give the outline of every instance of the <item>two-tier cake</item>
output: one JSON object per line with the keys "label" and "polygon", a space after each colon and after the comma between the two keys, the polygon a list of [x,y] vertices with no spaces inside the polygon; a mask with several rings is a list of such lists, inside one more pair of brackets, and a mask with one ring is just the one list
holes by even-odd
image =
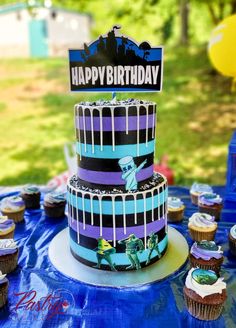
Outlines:
{"label": "two-tier cake", "polygon": [[168,240],[167,235],[167,182],[165,177],[157,173],[153,173],[153,165],[155,146],[156,105],[152,102],[130,99],[122,101],[111,101],[85,102],[75,105],[75,125],[77,142],[76,146],[78,159],[78,174],[72,177],[68,183],[68,220],[70,235],[69,239],[71,252],[76,259],[89,266],[100,269],[116,271],[125,270],[136,270],[158,261],[166,252]]}

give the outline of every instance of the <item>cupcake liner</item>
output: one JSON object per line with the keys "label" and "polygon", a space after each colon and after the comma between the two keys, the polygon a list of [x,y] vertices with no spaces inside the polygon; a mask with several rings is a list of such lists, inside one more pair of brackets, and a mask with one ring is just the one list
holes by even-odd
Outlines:
{"label": "cupcake liner", "polygon": [[229,235],[229,245],[230,251],[232,254],[232,255],[236,256],[236,240],[231,238],[230,237]]}
{"label": "cupcake liner", "polygon": [[197,259],[193,256],[190,254],[189,258],[191,267],[198,268],[196,267],[207,270],[212,270],[216,272],[219,276],[220,269],[223,262],[223,257],[219,259],[212,259],[208,261],[205,261],[201,259]]}
{"label": "cupcake liner", "polygon": [[24,200],[25,206],[28,209],[39,209],[40,207],[40,195],[42,194],[38,193],[33,193],[35,194],[21,194],[22,199]]}
{"label": "cupcake liner", "polygon": [[8,284],[10,283],[6,282],[4,284],[0,285],[0,308],[1,308],[7,303],[8,295]]}
{"label": "cupcake liner", "polygon": [[203,213],[210,214],[210,215],[215,217],[215,221],[219,221],[221,216],[221,211],[222,207],[221,205],[216,208],[215,206],[209,206],[198,204],[199,210],[199,212]]}
{"label": "cupcake liner", "polygon": [[45,215],[49,217],[56,218],[60,218],[64,216],[65,214],[65,204],[61,205],[53,206],[48,206],[44,204]]}
{"label": "cupcake liner", "polygon": [[211,320],[216,320],[220,316],[223,309],[223,303],[217,304],[205,304],[198,302],[194,300],[184,293],[185,302],[189,312],[192,316],[200,320],[210,321]]}
{"label": "cupcake liner", "polygon": [[194,241],[200,241],[205,240],[210,241],[214,240],[215,235],[216,231],[216,229],[212,231],[199,231],[189,228],[189,232],[191,237]]}
{"label": "cupcake liner", "polygon": [[16,212],[7,212],[9,211],[5,212],[4,210],[1,210],[2,214],[8,216],[8,218],[13,220],[15,223],[22,222],[24,219],[24,215],[25,209],[21,209],[23,210],[20,210]]}
{"label": "cupcake liner", "polygon": [[193,204],[197,206],[198,204],[198,200],[199,196],[194,194],[190,193],[192,205]]}
{"label": "cupcake liner", "polygon": [[12,231],[6,234],[4,234],[0,235],[0,239],[13,239],[14,237],[14,235],[15,227]]}
{"label": "cupcake liner", "polygon": [[18,262],[18,249],[17,252],[13,253],[14,254],[9,254],[1,256],[0,257],[0,272],[1,270],[3,274],[7,274],[13,271],[14,271],[17,266]]}
{"label": "cupcake liner", "polygon": [[184,207],[183,209],[174,211],[168,211],[167,218],[168,218],[168,222],[181,222],[183,219]]}

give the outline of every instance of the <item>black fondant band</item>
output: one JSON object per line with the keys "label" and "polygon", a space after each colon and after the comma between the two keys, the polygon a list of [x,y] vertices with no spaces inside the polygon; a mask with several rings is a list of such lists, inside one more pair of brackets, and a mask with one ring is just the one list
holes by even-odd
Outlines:
{"label": "black fondant band", "polygon": [[[118,162],[119,159],[104,159],[87,157],[83,157],[80,159],[78,155],[77,157],[78,161],[78,166],[84,169],[93,171],[114,172],[122,172]],[[138,167],[143,161],[147,160],[147,162],[143,168],[148,167],[152,165],[153,163],[153,153],[150,154],[134,158],[134,162]]]}
{"label": "black fondant band", "polygon": [[[116,146],[118,145],[137,144],[137,131],[130,131],[127,135],[125,131],[115,131],[114,136],[115,134],[115,142]],[[146,130],[145,129],[141,130],[139,130],[139,143],[143,143],[148,142],[153,140],[152,134],[153,136],[152,127],[147,130],[148,134],[148,137],[146,141]],[[86,130],[86,143],[85,141],[84,130],[80,130],[80,141],[81,143],[92,144],[92,131],[88,130]],[[110,131],[104,131],[102,132],[103,138],[103,145],[112,145],[112,132]],[[100,131],[93,131],[94,143],[96,145],[100,145]],[[76,133],[76,135],[79,142],[79,132],[77,128]]]}

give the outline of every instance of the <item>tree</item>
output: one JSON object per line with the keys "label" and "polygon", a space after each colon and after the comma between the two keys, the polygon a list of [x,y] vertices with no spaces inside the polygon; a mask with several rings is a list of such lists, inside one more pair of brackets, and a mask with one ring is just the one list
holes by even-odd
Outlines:
{"label": "tree", "polygon": [[183,45],[188,45],[189,41],[189,0],[180,0],[179,6],[180,16],[180,44]]}

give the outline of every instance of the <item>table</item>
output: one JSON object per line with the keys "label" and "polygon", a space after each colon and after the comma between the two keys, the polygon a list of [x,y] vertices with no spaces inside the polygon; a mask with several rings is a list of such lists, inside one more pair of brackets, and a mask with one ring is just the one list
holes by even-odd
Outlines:
{"label": "table", "polygon": [[[73,281],[57,272],[51,264],[47,255],[49,243],[56,234],[67,226],[67,221],[66,217],[56,221],[44,217],[41,210],[26,211],[25,222],[17,225],[15,239],[19,245],[20,253],[18,269],[7,276],[10,282],[8,306],[0,311],[0,327],[6,328],[23,327],[83,327],[87,328],[100,327],[104,328],[111,327],[146,328],[173,327],[178,328],[182,327],[211,328],[231,328],[236,327],[236,260],[228,251],[227,235],[230,228],[236,220],[235,209],[231,208],[230,210],[225,210],[216,235],[216,242],[221,245],[224,251],[225,259],[223,266],[222,273],[227,283],[228,297],[223,314],[217,321],[207,322],[200,321],[191,317],[185,308],[182,289],[189,266],[188,263],[180,270],[166,280],[136,288],[127,288],[123,289],[115,288],[94,287]],[[198,209],[190,203],[189,189],[182,187],[169,187],[169,194],[180,197],[186,205],[185,218],[182,224],[171,224],[185,236],[189,244],[193,244],[187,233],[187,218]],[[24,296],[26,304],[23,308],[16,308],[19,302]],[[215,191],[224,196],[224,187],[213,187]],[[42,308],[38,309],[36,301],[44,297],[41,303]],[[49,301],[52,305],[49,311]],[[53,299],[49,297],[59,297]]]}

